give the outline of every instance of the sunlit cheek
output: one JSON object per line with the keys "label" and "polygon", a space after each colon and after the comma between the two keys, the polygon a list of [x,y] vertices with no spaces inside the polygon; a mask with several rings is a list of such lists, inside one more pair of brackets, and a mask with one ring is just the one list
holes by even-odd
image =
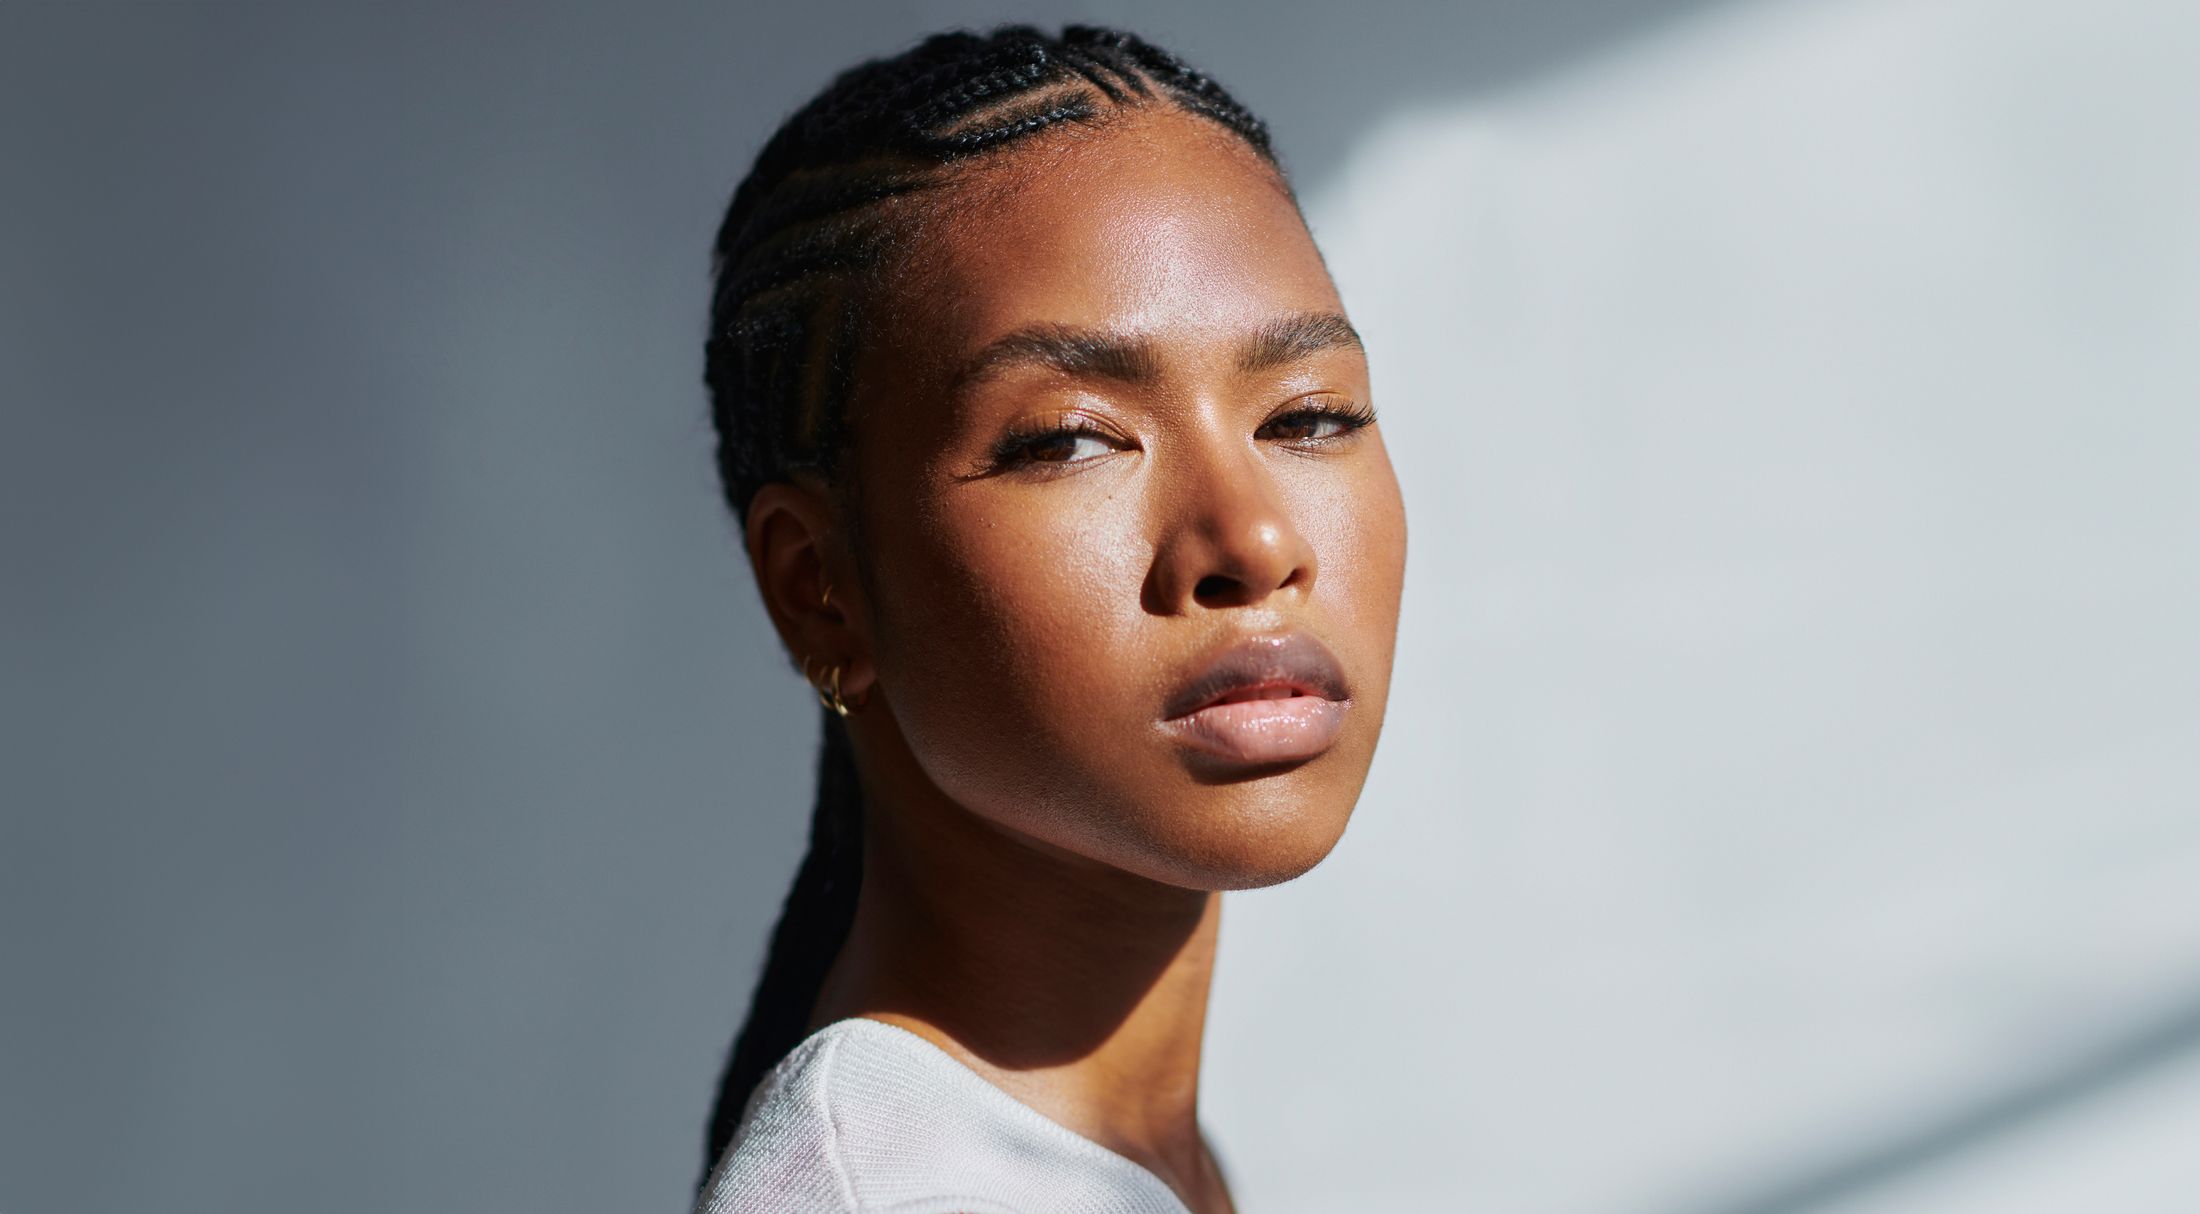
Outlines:
{"label": "sunlit cheek", "polygon": [[1309,537],[1319,563],[1317,594],[1333,624],[1349,634],[1337,640],[1360,649],[1372,660],[1390,650],[1402,588],[1405,532],[1402,505],[1386,461],[1375,460],[1330,483],[1314,516]]}

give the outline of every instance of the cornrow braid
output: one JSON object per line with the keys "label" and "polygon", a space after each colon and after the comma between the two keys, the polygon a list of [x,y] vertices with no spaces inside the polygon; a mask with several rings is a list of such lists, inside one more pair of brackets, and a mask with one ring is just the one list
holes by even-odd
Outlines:
{"label": "cornrow braid", "polygon": [[[743,521],[760,487],[806,470],[833,484],[850,435],[845,412],[878,272],[912,228],[909,210],[948,182],[957,165],[1002,151],[1046,130],[1099,122],[1125,109],[1163,103],[1222,125],[1273,165],[1268,129],[1215,82],[1177,57],[1127,32],[1072,24],[1056,38],[1028,25],[1005,25],[986,32],[937,33],[898,55],[864,62],[843,72],[775,131],[734,193],[713,244],[714,279],[704,377],[710,393],[718,469],[727,503]],[[784,903],[748,1012],[725,1065],[707,1135],[705,1173],[726,1153],[762,1076],[804,1037],[822,982],[851,925],[861,878],[862,799],[845,724],[827,711],[808,852]]]}

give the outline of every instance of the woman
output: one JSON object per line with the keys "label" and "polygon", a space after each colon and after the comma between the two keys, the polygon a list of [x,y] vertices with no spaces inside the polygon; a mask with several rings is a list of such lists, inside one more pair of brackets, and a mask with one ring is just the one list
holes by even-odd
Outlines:
{"label": "woman", "polygon": [[1403,506],[1370,409],[1367,362],[1259,122],[1209,79],[1135,36],[1073,26],[1058,37],[1014,27],[948,35],[845,73],[777,131],[736,193],[718,238],[708,369],[724,484],[774,627],[826,707],[812,836],[717,1096],[703,1210],[1230,1211],[1230,1196],[1197,1122],[1197,1077],[1222,890],[1272,885],[1307,871],[1334,847],[1360,791],[1382,722],[1403,571]]}

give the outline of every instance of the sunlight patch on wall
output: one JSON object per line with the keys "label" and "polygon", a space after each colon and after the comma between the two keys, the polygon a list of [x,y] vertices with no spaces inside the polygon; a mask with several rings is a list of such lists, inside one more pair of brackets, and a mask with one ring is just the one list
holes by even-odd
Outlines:
{"label": "sunlight patch on wall", "polygon": [[[1531,1212],[1701,1210],[1944,1126],[2200,990],[2200,477],[2200,160],[2185,153],[2200,106],[2200,16],[2164,0],[2073,6],[2035,0],[1784,0],[1723,8],[1522,91],[1387,121],[1307,209],[1374,362],[1376,393],[1412,523],[1405,624],[1384,746],[1349,837],[1323,868],[1287,888],[1232,897],[1210,1046],[1211,1117],[1249,1208],[1290,1212],[1390,1201]],[[1991,1144],[1949,1143],[1988,1209],[2045,1212],[2106,1157],[2124,1194],[2194,1177],[2189,1157],[2082,1149],[2094,1103],[2041,1112],[2023,1174],[2036,1180],[2066,1142],[2070,1173],[2000,1190]],[[1901,1185],[1869,1181],[1809,1209],[1902,1210]],[[2200,1072],[2179,1091],[2200,1108]]]}

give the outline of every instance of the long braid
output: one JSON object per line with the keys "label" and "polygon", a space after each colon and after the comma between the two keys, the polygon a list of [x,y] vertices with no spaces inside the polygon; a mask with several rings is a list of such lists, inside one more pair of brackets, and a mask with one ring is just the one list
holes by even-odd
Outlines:
{"label": "long braid", "polygon": [[846,730],[837,716],[826,711],[818,770],[819,785],[808,846],[771,939],[768,962],[756,986],[749,1015],[734,1041],[708,1128],[705,1173],[732,1139],[748,1096],[760,1077],[806,1034],[811,1005],[853,920],[861,871],[862,823],[860,794]]}
{"label": "long braid", "polygon": [[[1117,111],[1160,103],[1215,121],[1274,164],[1266,126],[1213,81],[1170,54],[1126,32],[1069,25],[1057,39],[1025,24],[939,34],[896,56],[868,61],[846,71],[780,126],[734,194],[715,241],[713,293],[705,372],[718,439],[717,462],[727,502],[743,520],[758,488],[806,469],[832,482],[850,437],[845,408],[875,275],[908,231],[912,203],[946,183],[955,166],[1063,125],[1094,123]],[[726,1062],[708,1132],[705,1174],[726,1151],[762,1076],[804,1037],[821,985],[853,921],[862,872],[863,801],[845,725],[827,712],[808,847],[778,920],[748,1014]]]}

